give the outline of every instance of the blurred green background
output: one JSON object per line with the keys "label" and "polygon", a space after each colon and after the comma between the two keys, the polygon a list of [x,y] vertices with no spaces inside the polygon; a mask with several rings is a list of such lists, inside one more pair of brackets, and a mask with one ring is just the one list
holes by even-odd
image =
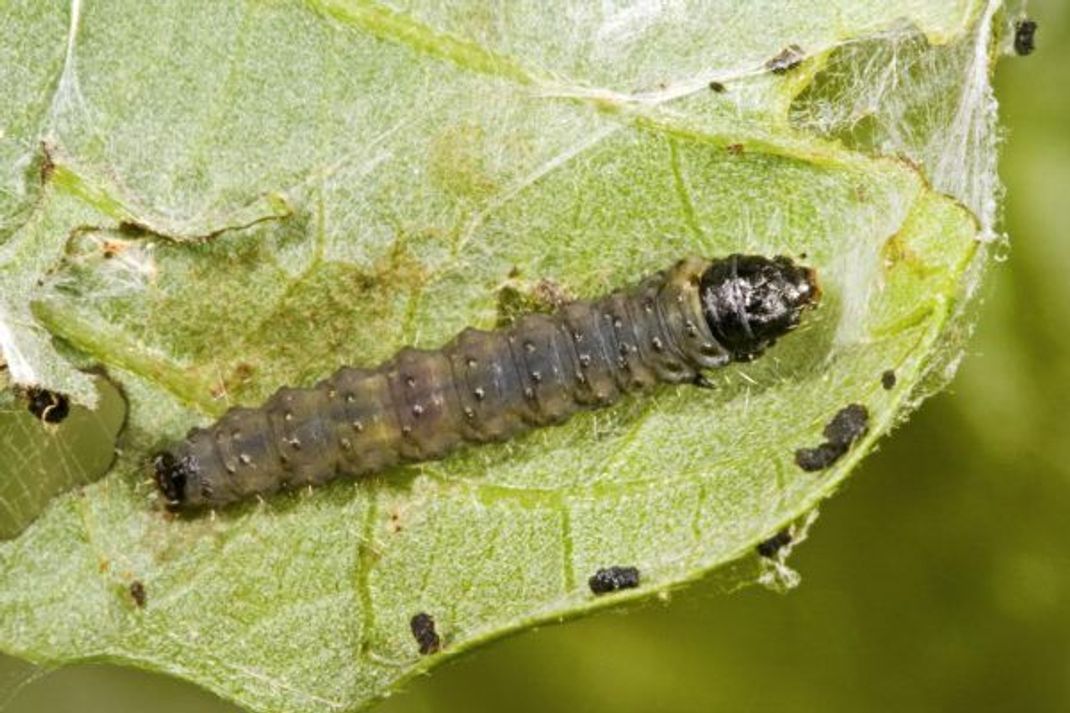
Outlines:
{"label": "blurred green background", "polygon": [[[1003,61],[995,78],[1005,132],[1000,171],[1007,188],[1004,228],[1011,236],[1010,260],[993,265],[976,336],[952,388],[929,402],[851,477],[845,490],[826,505],[810,539],[790,561],[804,575],[801,587],[785,596],[754,587],[726,596],[710,581],[679,591],[668,605],[657,603],[512,636],[447,664],[374,710],[378,713],[438,711],[790,711],[1070,711],[1070,418],[1070,278],[1070,128],[1070,3],[1047,0],[1029,8],[1040,23],[1037,54]],[[236,712],[235,708],[185,683],[136,671],[89,665],[59,670],[16,689],[6,713],[173,711]],[[0,691],[22,677],[23,664],[0,658]]]}

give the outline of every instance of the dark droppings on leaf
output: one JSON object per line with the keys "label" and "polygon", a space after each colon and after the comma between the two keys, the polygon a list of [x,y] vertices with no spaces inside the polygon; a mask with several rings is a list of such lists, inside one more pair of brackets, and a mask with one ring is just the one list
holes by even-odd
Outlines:
{"label": "dark droppings on leaf", "polygon": [[410,624],[411,631],[418,645],[420,655],[428,655],[436,653],[441,649],[441,640],[436,631],[433,617],[427,613],[421,612],[412,617]]}
{"label": "dark droppings on leaf", "polygon": [[142,582],[137,579],[130,584],[129,591],[134,602],[138,608],[143,608],[146,603],[146,591]]}
{"label": "dark droppings on leaf", "polygon": [[881,381],[882,387],[886,390],[890,390],[894,388],[897,382],[897,376],[894,370],[889,369],[884,372],[881,377]]}
{"label": "dark droppings on leaf", "polygon": [[1017,55],[1026,56],[1032,53],[1035,49],[1035,36],[1038,26],[1036,22],[1028,18],[1016,22],[1015,29],[1014,48]]}
{"label": "dark droppings on leaf", "polygon": [[44,389],[32,388],[27,391],[28,403],[28,410],[39,419],[47,423],[59,423],[66,419],[70,411],[69,399],[64,395]]}
{"label": "dark droppings on leaf", "polygon": [[726,86],[721,82],[715,80],[708,83],[709,89],[716,93],[722,93],[726,91]]}
{"label": "dark droppings on leaf", "polygon": [[118,226],[118,230],[121,234],[133,237],[144,237],[152,232],[145,226],[135,221],[121,221]]}
{"label": "dark droppings on leaf", "polygon": [[588,579],[588,583],[592,592],[597,595],[614,592],[619,590],[635,588],[639,586],[639,570],[635,567],[628,567],[614,566],[600,569]]}
{"label": "dark droppings on leaf", "polygon": [[52,155],[52,148],[47,142],[42,141],[40,145],[42,154],[39,169],[39,178],[42,185],[48,182],[55,170],[55,164]]}
{"label": "dark droppings on leaf", "polygon": [[793,539],[789,531],[785,529],[779,532],[772,537],[758,544],[756,549],[761,556],[767,558],[772,558],[782,549],[791,543]]}
{"label": "dark droppings on leaf", "polygon": [[805,53],[803,49],[795,44],[791,44],[774,57],[767,62],[765,66],[775,74],[782,75],[799,66],[805,57]]}
{"label": "dark droppings on leaf", "polygon": [[825,469],[832,465],[848,451],[846,446],[826,442],[815,448],[802,448],[797,450],[795,454],[795,463],[806,472],[813,472]]}
{"label": "dark droppings on leaf", "polygon": [[805,471],[812,472],[828,468],[846,454],[852,445],[868,431],[868,411],[862,404],[852,404],[838,411],[822,432],[827,440],[816,448],[800,448],[795,453],[795,463]]}
{"label": "dark droppings on leaf", "polygon": [[838,444],[848,447],[865,434],[868,429],[868,410],[862,404],[851,404],[839,411],[824,429],[823,433],[830,443]]}

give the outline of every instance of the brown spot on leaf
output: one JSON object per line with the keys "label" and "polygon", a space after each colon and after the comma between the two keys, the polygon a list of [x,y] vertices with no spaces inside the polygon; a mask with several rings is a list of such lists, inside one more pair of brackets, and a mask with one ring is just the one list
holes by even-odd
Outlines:
{"label": "brown spot on leaf", "polygon": [[248,362],[242,361],[233,366],[229,373],[224,376],[221,381],[216,383],[212,389],[213,398],[219,398],[227,394],[239,399],[245,390],[253,383],[258,368]]}
{"label": "brown spot on leaf", "polygon": [[100,244],[100,251],[104,259],[111,259],[124,252],[130,244],[126,241],[110,239],[104,239]]}
{"label": "brown spot on leaf", "polygon": [[559,283],[551,279],[542,278],[536,282],[533,289],[533,296],[542,303],[549,305],[556,309],[569,302],[575,300],[575,296],[565,287]]}
{"label": "brown spot on leaf", "polygon": [[509,277],[498,289],[498,314],[496,322],[498,327],[510,325],[522,315],[533,312],[550,313],[576,298],[573,293],[560,283],[552,279],[542,278],[533,282],[516,277],[511,272]]}
{"label": "brown spot on leaf", "polygon": [[41,141],[40,145],[41,151],[41,157],[39,171],[39,178],[42,185],[48,182],[55,170],[55,163],[52,154],[53,148],[47,141]]}
{"label": "brown spot on leaf", "polygon": [[782,75],[799,66],[805,58],[805,52],[798,44],[791,44],[775,56],[765,63],[766,68],[775,74]]}
{"label": "brown spot on leaf", "polygon": [[138,608],[143,608],[145,605],[147,600],[147,596],[145,588],[142,582],[138,580],[134,580],[129,586],[129,590],[131,597]]}
{"label": "brown spot on leaf", "polygon": [[886,240],[880,251],[884,271],[889,272],[901,265],[920,277],[924,277],[934,269],[927,265],[923,259],[907,245],[900,234],[896,233]]}

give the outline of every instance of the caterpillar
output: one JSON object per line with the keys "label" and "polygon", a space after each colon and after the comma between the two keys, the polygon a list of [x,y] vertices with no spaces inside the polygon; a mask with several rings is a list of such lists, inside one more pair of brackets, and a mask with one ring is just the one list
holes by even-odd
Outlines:
{"label": "caterpillar", "polygon": [[671,267],[598,299],[567,302],[552,314],[525,314],[510,326],[488,332],[468,327],[442,348],[431,350],[405,348],[376,368],[344,367],[311,388],[281,388],[259,408],[232,408],[210,427],[192,429],[185,438],[154,457],[155,480],[170,510],[223,506],[256,495],[322,483],[341,475],[362,476],[402,464],[442,458],[463,444],[500,442],[530,430],[562,423],[579,410],[607,407],[627,393],[646,390],[658,383],[710,386],[702,371],[756,358],[799,323],[803,310],[816,305],[820,295],[815,271],[786,258],[735,254],[720,259],[684,258]]}

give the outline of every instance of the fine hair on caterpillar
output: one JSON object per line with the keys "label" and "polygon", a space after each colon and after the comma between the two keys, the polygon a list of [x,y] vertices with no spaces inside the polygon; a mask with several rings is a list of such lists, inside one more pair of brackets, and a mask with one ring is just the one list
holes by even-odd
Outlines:
{"label": "fine hair on caterpillar", "polygon": [[440,459],[461,446],[504,441],[536,428],[562,423],[579,410],[607,407],[627,393],[644,391],[658,384],[692,383],[708,387],[703,371],[756,358],[799,324],[803,311],[817,304],[820,294],[814,270],[794,263],[790,258],[734,254],[717,260],[689,257],[638,282],[596,299],[569,301],[552,314],[530,313],[506,327],[490,331],[467,328],[439,350],[404,348],[389,360],[373,368],[344,367],[311,388],[281,388],[259,408],[233,408],[207,428],[196,428],[154,458],[155,479],[170,509],[216,507],[275,491],[323,483],[338,476],[364,476],[399,464]]}

